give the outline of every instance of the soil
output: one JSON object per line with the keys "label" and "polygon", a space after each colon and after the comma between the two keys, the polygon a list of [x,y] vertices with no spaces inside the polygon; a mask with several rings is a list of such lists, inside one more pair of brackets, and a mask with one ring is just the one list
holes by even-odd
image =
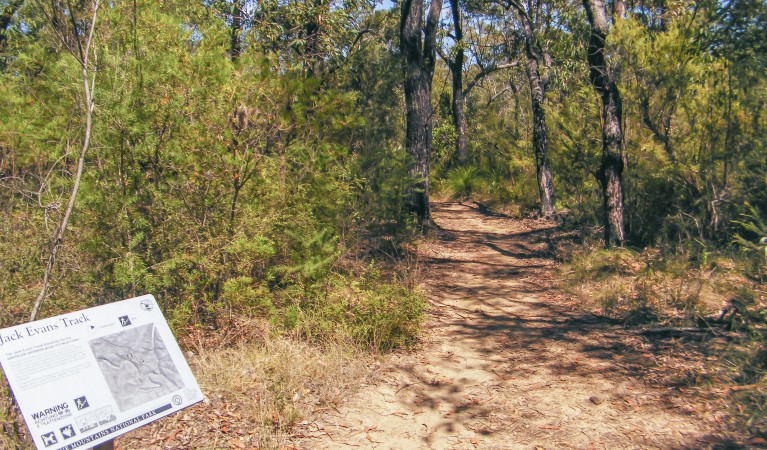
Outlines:
{"label": "soil", "polygon": [[693,387],[669,368],[691,371],[696,361],[687,361],[684,352],[674,350],[674,343],[660,347],[645,337],[599,317],[559,292],[555,285],[557,264],[550,251],[557,233],[554,224],[543,221],[521,221],[486,213],[477,204],[439,203],[432,206],[437,229],[433,238],[419,245],[419,258],[426,264],[424,285],[431,308],[422,341],[414,350],[386,357],[369,383],[342,407],[301,425],[292,442],[293,448],[308,449],[540,449],[544,448],[613,449],[636,448],[687,449],[729,446],[722,436],[724,414],[719,403],[707,401],[701,390]]}

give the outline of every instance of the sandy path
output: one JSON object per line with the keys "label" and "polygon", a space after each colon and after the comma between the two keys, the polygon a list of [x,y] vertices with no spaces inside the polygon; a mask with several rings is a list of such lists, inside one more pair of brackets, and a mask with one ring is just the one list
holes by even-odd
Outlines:
{"label": "sandy path", "polygon": [[556,263],[548,257],[548,225],[482,214],[472,205],[444,203],[434,205],[434,219],[441,229],[434,240],[419,247],[420,257],[428,264],[426,286],[432,309],[423,341],[413,353],[392,356],[379,371],[376,381],[365,387],[344,407],[301,427],[295,447],[313,449],[373,448],[378,449],[407,449],[670,448],[702,448],[712,424],[698,416],[676,388],[648,382],[641,376],[643,365],[657,364],[637,337],[566,305],[551,287]]}

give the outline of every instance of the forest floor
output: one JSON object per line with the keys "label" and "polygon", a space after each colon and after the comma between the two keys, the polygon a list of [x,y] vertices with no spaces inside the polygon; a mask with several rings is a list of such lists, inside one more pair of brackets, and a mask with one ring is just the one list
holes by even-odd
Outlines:
{"label": "forest floor", "polygon": [[380,366],[353,398],[335,410],[301,423],[287,448],[312,449],[376,448],[381,449],[510,449],[572,448],[587,449],[660,448],[664,449],[741,448],[725,437],[726,412],[721,397],[684,381],[697,363],[707,358],[705,354],[690,354],[675,340],[657,341],[600,318],[556,288],[557,264],[551,250],[558,233],[553,224],[542,221],[521,221],[483,212],[476,204],[436,203],[432,209],[437,228],[432,238],[418,245],[419,258],[426,264],[424,285],[430,306],[423,339],[414,350],[384,357]]}

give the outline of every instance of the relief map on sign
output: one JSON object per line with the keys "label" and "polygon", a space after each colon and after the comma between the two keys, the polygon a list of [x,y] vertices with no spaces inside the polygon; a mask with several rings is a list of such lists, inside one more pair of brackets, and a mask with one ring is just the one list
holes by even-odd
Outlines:
{"label": "relief map on sign", "polygon": [[150,402],[184,387],[184,383],[160,335],[154,325],[150,323],[91,340],[89,345],[118,407],[121,412]]}

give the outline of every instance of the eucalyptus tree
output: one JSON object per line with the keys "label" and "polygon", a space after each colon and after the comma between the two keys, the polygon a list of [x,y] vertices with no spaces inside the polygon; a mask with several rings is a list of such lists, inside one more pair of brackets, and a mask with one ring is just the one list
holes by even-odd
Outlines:
{"label": "eucalyptus tree", "polygon": [[533,125],[533,148],[536,165],[536,172],[540,202],[540,214],[546,218],[554,212],[554,198],[553,179],[549,159],[549,141],[544,104],[546,91],[550,84],[552,60],[544,34],[544,28],[549,26],[552,19],[552,4],[543,0],[530,0],[523,4],[520,0],[504,0],[505,9],[512,12],[514,21],[517,26],[523,42],[524,54],[526,59],[525,68],[529,83]]}
{"label": "eucalyptus tree", "polygon": [[76,171],[64,212],[55,230],[48,243],[48,257],[43,276],[42,285],[31,310],[30,321],[34,321],[43,302],[47,296],[51,276],[55,266],[58,253],[63,243],[64,236],[73,212],[83,175],[86,155],[90,148],[91,134],[93,126],[93,117],[96,80],[96,47],[94,40],[100,0],[92,0],[90,5],[83,4],[79,10],[70,7],[66,9],[55,1],[51,8],[37,4],[61,46],[75,59],[80,70],[80,83],[82,99],[80,118],[83,123],[82,139]]}
{"label": "eucalyptus tree", "polygon": [[[523,65],[530,90],[530,99],[532,114],[532,144],[535,161],[540,213],[543,217],[550,216],[554,211],[554,199],[553,178],[549,158],[549,140],[545,109],[546,92],[550,84],[553,62],[549,48],[550,34],[557,26],[556,17],[566,6],[542,0],[532,0],[525,2],[518,0],[474,0],[468,4],[472,10],[484,18],[485,23],[499,29],[498,37],[502,40],[494,45],[505,60],[501,67],[512,67],[518,64]],[[558,39],[566,39],[570,36],[559,33]]]}
{"label": "eucalyptus tree", "polygon": [[466,128],[465,101],[463,89],[463,69],[465,57],[465,52],[463,34],[463,26],[461,18],[461,11],[458,0],[450,0],[450,4],[453,27],[453,35],[455,43],[452,59],[445,54],[441,50],[440,54],[443,58],[450,69],[452,81],[452,109],[453,121],[456,133],[455,155],[459,164],[464,163],[467,159],[468,155],[468,151],[466,139]]}
{"label": "eucalyptus tree", "polygon": [[[456,135],[455,146],[455,159],[459,165],[467,163],[469,151],[467,134],[466,99],[472,90],[486,77],[498,71],[518,66],[514,55],[502,50],[506,44],[501,33],[494,32],[493,20],[488,18],[477,4],[462,5],[458,0],[450,0],[450,10],[452,21],[452,28],[447,30],[445,34],[453,40],[450,46],[445,39],[437,47],[438,53],[450,70],[452,91],[452,117]],[[468,83],[464,83],[464,73],[466,64],[477,66],[472,78]],[[464,32],[464,27],[468,27],[468,36]]]}
{"label": "eucalyptus tree", "polygon": [[442,7],[442,0],[432,0],[424,24],[424,6],[421,0],[403,0],[401,4],[400,35],[400,50],[404,57],[405,70],[404,89],[406,109],[406,151],[413,159],[410,171],[413,182],[408,195],[408,209],[415,213],[419,223],[430,223],[429,190],[429,175],[432,144],[432,131],[433,125],[431,101],[431,94],[436,55],[436,38],[439,19]]}
{"label": "eucalyptus tree", "polygon": [[609,65],[606,50],[606,42],[609,31],[608,17],[604,0],[583,0],[590,28],[590,35],[587,54],[587,59],[589,66],[589,76],[592,86],[600,97],[602,105],[601,121],[602,125],[602,152],[601,163],[597,176],[602,188],[603,198],[603,219],[605,246],[622,245],[625,239],[624,222],[623,187],[622,173],[624,168],[622,148],[623,144],[622,111],[622,101],[616,81],[615,70]]}

